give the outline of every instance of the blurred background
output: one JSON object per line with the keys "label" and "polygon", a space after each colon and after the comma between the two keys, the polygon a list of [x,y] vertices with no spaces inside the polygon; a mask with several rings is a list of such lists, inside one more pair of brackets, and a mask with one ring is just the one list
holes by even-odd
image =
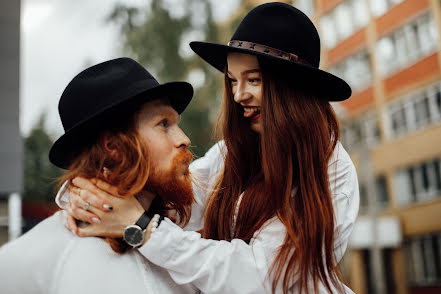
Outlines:
{"label": "blurred background", "polygon": [[[299,8],[311,18],[320,32],[322,44],[321,67],[345,79],[353,89],[352,99],[333,104],[341,123],[341,139],[356,166],[360,184],[361,204],[360,213],[341,266],[346,282],[357,294],[410,293],[441,293],[441,19],[441,0],[295,0],[286,2]],[[81,70],[96,63],[121,56],[130,56],[146,66],[160,81],[185,80],[192,83],[196,91],[194,98],[182,119],[181,125],[191,139],[194,153],[200,157],[215,141],[213,129],[222,95],[222,75],[202,62],[188,47],[189,40],[200,40],[227,43],[239,22],[252,7],[268,1],[246,0],[76,0],[1,0],[0,8],[0,245],[19,236],[56,210],[53,201],[58,177],[62,172],[48,162],[48,152],[54,140],[63,133],[57,110],[58,100],[67,83]]]}

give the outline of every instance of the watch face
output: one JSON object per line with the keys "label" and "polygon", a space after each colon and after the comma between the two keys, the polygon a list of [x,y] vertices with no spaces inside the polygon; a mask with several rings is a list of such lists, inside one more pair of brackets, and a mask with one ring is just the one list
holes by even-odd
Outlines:
{"label": "watch face", "polygon": [[144,238],[144,234],[141,228],[140,227],[135,225],[132,225],[125,228],[123,237],[127,244],[134,247],[138,246],[142,244]]}

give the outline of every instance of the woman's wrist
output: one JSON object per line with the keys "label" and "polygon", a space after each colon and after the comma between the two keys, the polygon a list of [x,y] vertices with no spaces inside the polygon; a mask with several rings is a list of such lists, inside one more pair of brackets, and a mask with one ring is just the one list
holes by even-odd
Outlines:
{"label": "woman's wrist", "polygon": [[140,246],[144,245],[151,237],[153,233],[154,234],[158,228],[159,225],[164,218],[158,214],[155,214],[152,218],[146,230],[145,229],[145,234],[143,244]]}

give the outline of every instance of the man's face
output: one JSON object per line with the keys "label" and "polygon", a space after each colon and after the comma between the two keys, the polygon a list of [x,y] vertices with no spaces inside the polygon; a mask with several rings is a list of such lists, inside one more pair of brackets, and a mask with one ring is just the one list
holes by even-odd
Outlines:
{"label": "man's face", "polygon": [[165,99],[157,99],[146,103],[141,108],[137,122],[138,131],[140,135],[147,147],[149,154],[151,166],[150,174],[146,188],[166,199],[165,200],[177,203],[187,204],[191,204],[192,196],[187,195],[186,200],[184,194],[192,193],[190,176],[188,168],[193,156],[187,149],[190,144],[190,140],[180,128],[178,124],[181,118]]}

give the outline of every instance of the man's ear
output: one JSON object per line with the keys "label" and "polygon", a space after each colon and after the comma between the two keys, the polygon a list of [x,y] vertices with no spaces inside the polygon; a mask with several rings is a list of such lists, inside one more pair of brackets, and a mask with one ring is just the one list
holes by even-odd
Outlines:
{"label": "man's ear", "polygon": [[115,140],[114,136],[109,132],[105,132],[101,137],[101,141],[100,143],[104,149],[107,154],[113,159],[117,161],[120,160],[120,154],[114,140]]}

